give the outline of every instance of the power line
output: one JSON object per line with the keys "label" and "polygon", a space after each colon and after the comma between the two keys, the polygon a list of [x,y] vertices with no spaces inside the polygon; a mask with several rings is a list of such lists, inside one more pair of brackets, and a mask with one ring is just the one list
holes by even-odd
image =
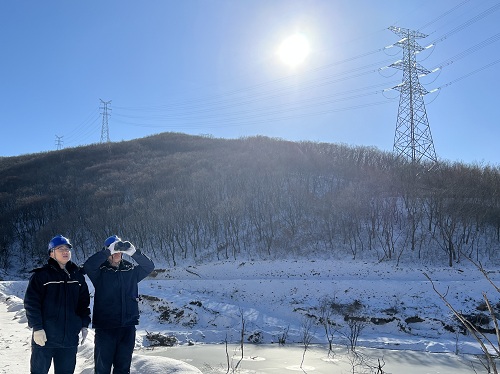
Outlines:
{"label": "power line", "polygon": [[439,38],[432,42],[430,46],[432,46],[446,39],[450,36],[458,32],[471,25],[477,21],[482,19],[492,14],[496,11],[500,9],[500,3],[498,3],[487,9],[473,17],[468,19],[467,21],[461,24],[453,29],[449,31]]}
{"label": "power line", "polygon": [[[218,127],[237,126],[253,123],[280,121],[285,119],[300,118],[382,104],[381,102],[369,102],[359,100],[385,91],[373,91],[374,85],[359,88],[356,90],[338,91],[339,83],[364,78],[373,73],[381,70],[380,65],[395,66],[381,61],[356,68],[352,67],[352,62],[399,45],[394,44],[302,72],[247,87],[242,87],[217,94],[196,95],[188,99],[180,96],[163,105],[143,107],[115,107],[114,117],[121,123],[141,127],[154,127],[158,128],[208,126]],[[436,43],[461,30],[499,9],[500,3],[467,20],[435,41]],[[107,104],[102,113],[101,142],[109,141],[109,130]],[[495,41],[491,38],[487,41],[456,56],[451,60],[446,60],[440,68],[450,65],[455,61]],[[304,95],[300,101],[287,100],[291,90],[299,77],[304,79],[299,84]],[[469,1],[466,0],[420,28],[434,24]],[[346,70],[331,75],[328,69],[342,65],[348,65]],[[352,105],[347,105],[342,108],[331,106],[348,100],[357,101]],[[87,133],[91,132],[91,125],[98,125],[95,117],[92,122],[86,127]],[[392,88],[398,90],[403,89],[403,83]],[[423,69],[419,73],[424,74]],[[387,87],[387,81],[383,86]]]}
{"label": "power line", "polygon": [[497,60],[490,63],[480,68],[468,73],[445,84],[437,88],[430,91],[429,92],[429,93],[437,91],[447,87],[455,83],[471,76],[492,66],[498,64],[496,63],[500,63],[500,59],[497,59]]}
{"label": "power line", "polygon": [[[219,114],[224,121],[246,117],[250,120],[256,116],[271,115],[274,110],[289,110],[307,109],[315,106],[332,104],[345,99],[332,100],[326,103],[325,98],[336,96],[342,96],[341,92],[310,96],[308,99],[302,100],[300,106],[290,107],[287,103],[282,103],[269,105],[270,99],[280,99],[285,98],[294,82],[289,82],[289,76],[277,80],[231,91],[213,96],[204,96],[184,101],[178,100],[169,104],[155,107],[142,108],[116,107],[122,111],[115,114],[122,119],[122,123],[135,124],[129,120],[139,120],[138,126],[162,127],[162,125],[148,124],[144,122],[159,121],[172,121],[176,120],[191,121],[198,123],[208,122]],[[301,83],[301,90],[309,89],[313,92],[315,88],[333,85],[339,82],[358,78],[384,68],[366,70],[369,65],[360,68],[352,69],[332,75],[310,79]],[[445,62],[449,65],[458,59],[475,52],[479,49],[497,40],[497,35],[480,44],[464,52]],[[353,58],[349,58],[338,62],[339,64],[370,55],[397,45],[393,44],[387,47],[360,54]],[[487,14],[486,10],[452,31],[456,32],[470,25]],[[250,109],[249,105],[260,104],[259,114],[251,114],[256,109]],[[332,63],[319,68],[308,70],[310,72],[323,70],[327,67],[337,65],[337,63]],[[370,93],[350,97],[347,99],[355,99],[370,95]],[[495,6],[488,8],[490,12],[499,8]],[[279,87],[275,83],[286,83],[288,85]],[[459,7],[456,6],[444,14],[448,14]],[[134,110],[139,114],[126,113]],[[158,115],[146,114],[153,111]],[[440,69],[435,67],[432,72]],[[424,71],[418,72],[423,75]],[[237,108],[242,106],[242,110]],[[256,92],[259,89],[265,89]]]}
{"label": "power line", "polygon": [[485,47],[486,46],[491,44],[500,40],[500,33],[492,36],[487,39],[464,51],[444,61],[434,68],[433,67],[432,72],[439,70],[446,66],[450,65],[456,61],[465,57]]}
{"label": "power line", "polygon": [[440,20],[447,15],[451,13],[457,9],[470,1],[471,0],[464,0],[462,3],[458,4],[454,7],[443,13],[433,20],[420,27],[417,31],[420,31],[425,28],[431,25]]}

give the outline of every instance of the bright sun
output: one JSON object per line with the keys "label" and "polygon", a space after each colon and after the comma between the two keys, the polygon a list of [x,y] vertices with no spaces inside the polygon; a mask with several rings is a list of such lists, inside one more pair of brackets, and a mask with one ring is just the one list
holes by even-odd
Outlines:
{"label": "bright sun", "polygon": [[282,42],[277,52],[282,61],[291,67],[295,67],[304,61],[308,55],[310,50],[308,40],[304,35],[300,34],[294,34],[289,37]]}

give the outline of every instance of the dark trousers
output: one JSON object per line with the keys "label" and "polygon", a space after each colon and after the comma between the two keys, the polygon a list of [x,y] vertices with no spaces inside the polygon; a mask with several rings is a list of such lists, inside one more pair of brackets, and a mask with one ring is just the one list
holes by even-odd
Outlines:
{"label": "dark trousers", "polygon": [[75,369],[76,361],[77,347],[65,348],[50,348],[33,345],[32,348],[30,363],[30,370],[31,374],[48,374],[52,361],[54,362],[54,374],[73,374]]}
{"label": "dark trousers", "polygon": [[95,345],[94,352],[95,374],[110,374],[113,365],[113,374],[129,374],[135,342],[136,330],[135,326],[127,326],[129,327],[112,328],[108,329],[104,328],[95,328]]}

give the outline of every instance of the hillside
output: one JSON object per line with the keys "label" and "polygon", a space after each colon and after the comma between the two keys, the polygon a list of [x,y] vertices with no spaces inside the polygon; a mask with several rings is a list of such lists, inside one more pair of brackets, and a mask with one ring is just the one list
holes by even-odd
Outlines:
{"label": "hillside", "polygon": [[78,263],[99,249],[104,238],[116,233],[129,239],[151,256],[172,266],[227,260],[306,258],[368,259],[393,263],[439,264],[449,266],[459,263],[464,255],[492,262],[498,261],[500,237],[500,173],[497,167],[441,163],[437,165],[409,164],[377,149],[324,143],[294,142],[258,137],[227,140],[173,133],[162,134],[126,142],[100,144],[45,153],[0,159],[0,268],[9,269],[15,264],[27,269],[45,260],[47,240],[59,232],[71,238],[76,247],[74,258]]}

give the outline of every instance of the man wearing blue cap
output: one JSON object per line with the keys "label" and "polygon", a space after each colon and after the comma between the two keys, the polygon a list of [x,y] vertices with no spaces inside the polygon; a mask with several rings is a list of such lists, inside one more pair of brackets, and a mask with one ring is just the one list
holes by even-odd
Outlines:
{"label": "man wearing blue cap", "polygon": [[[95,290],[92,323],[95,333],[94,361],[95,365],[95,374],[109,374],[113,366],[113,374],[129,374],[136,335],[136,326],[139,322],[138,291],[138,283],[150,274],[154,269],[154,263],[137,249],[129,241],[122,241],[118,236],[114,235],[105,240],[103,249],[93,255],[84,262],[84,270],[92,282]],[[123,253],[129,255],[138,264],[135,265],[121,257]]]}
{"label": "man wearing blue cap", "polygon": [[79,267],[71,261],[71,253],[72,245],[66,237],[59,235],[51,239],[48,245],[49,262],[42,267],[33,270],[25,293],[24,304],[28,325],[33,330],[30,369],[32,374],[47,374],[53,360],[55,374],[71,374],[75,371],[77,349],[79,342],[79,334],[82,333],[82,345],[87,335],[87,329],[90,322],[90,297],[88,287],[84,276]]}

